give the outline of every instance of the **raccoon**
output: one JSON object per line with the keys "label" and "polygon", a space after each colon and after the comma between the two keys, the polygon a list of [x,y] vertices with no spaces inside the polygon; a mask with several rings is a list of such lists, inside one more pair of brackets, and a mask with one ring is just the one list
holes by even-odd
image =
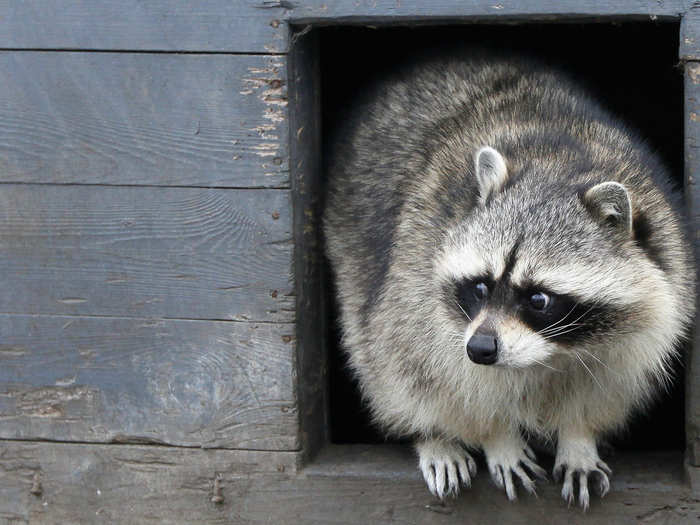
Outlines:
{"label": "raccoon", "polygon": [[324,217],[325,244],[336,282],[343,347],[374,419],[388,434],[414,437],[420,469],[430,491],[439,498],[457,494],[477,473],[473,453],[482,449],[493,481],[512,500],[517,497],[516,480],[527,493],[535,493],[535,479],[546,477],[525,437],[538,435],[557,444],[553,475],[562,484],[562,498],[589,507],[589,484],[601,497],[608,492],[611,471],[596,450],[600,438],[623,427],[631,411],[642,409],[661,385],[669,380],[672,361],[694,315],[694,263],[683,232],[679,195],[672,190],[666,166],[644,141],[566,75],[531,60],[479,54],[421,59],[379,80],[353,108],[336,133],[327,162],[328,184]]}

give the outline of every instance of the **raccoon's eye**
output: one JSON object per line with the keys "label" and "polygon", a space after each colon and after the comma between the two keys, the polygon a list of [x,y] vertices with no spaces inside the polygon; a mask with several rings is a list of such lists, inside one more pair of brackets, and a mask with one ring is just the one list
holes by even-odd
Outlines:
{"label": "raccoon's eye", "polygon": [[482,300],[487,299],[489,290],[487,285],[482,282],[480,282],[475,285],[474,290],[475,295],[477,299]]}
{"label": "raccoon's eye", "polygon": [[547,309],[551,301],[550,297],[546,293],[538,292],[530,296],[530,305],[534,310],[543,311]]}

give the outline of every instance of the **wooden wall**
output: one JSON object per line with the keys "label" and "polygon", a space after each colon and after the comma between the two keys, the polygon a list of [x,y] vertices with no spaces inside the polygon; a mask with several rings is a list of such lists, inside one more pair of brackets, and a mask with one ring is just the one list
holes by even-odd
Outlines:
{"label": "wooden wall", "polygon": [[[172,463],[173,453],[199,467],[177,482],[205,488],[204,502],[212,507],[213,481],[225,471],[247,476],[263,471],[294,472],[300,443],[295,377],[296,347],[292,214],[290,187],[286,50],[288,29],[283,8],[263,2],[73,2],[69,1],[0,2],[0,245],[0,523],[49,523],[119,520],[95,512],[91,499],[100,495],[100,487],[87,489],[91,479],[127,467],[122,482],[139,484],[130,474],[142,467],[148,473]],[[140,511],[120,517],[126,521],[149,519]],[[51,474],[50,457],[65,464]],[[62,492],[72,485],[82,496]],[[117,463],[103,464],[114,452]]]}
{"label": "wooden wall", "polygon": [[[318,89],[312,24],[440,23],[445,21],[554,19],[560,18],[678,19],[688,11],[684,1],[592,1],[523,2],[244,0],[77,2],[62,0],[0,0],[0,523],[330,523],[449,523],[488,518],[502,503],[482,479],[472,497],[446,510],[430,499],[405,451],[354,448],[339,450],[302,469],[325,441],[323,354],[319,312],[321,268],[317,259],[319,158]],[[621,482],[609,508],[622,517],[630,500],[642,517],[658,511],[684,519],[698,513],[675,467],[662,484],[647,476],[643,466]],[[569,515],[550,488],[546,501],[559,504],[553,515],[546,504],[529,501],[524,515],[555,520]],[[597,524],[607,522],[606,511],[595,505],[590,513]],[[516,523],[521,512],[510,506],[506,518]],[[494,504],[474,508],[474,499],[487,498]]]}

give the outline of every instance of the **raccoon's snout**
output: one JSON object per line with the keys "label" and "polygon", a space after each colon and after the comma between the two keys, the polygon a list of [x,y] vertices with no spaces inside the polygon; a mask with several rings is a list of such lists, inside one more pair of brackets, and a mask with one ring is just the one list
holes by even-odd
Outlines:
{"label": "raccoon's snout", "polygon": [[492,335],[474,333],[467,343],[467,352],[468,356],[474,363],[488,365],[495,363],[498,357],[498,349],[497,338]]}

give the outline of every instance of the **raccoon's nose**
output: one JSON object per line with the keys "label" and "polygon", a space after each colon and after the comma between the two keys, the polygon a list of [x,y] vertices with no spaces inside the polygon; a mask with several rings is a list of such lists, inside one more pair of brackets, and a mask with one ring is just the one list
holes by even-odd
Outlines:
{"label": "raccoon's nose", "polygon": [[488,365],[495,363],[497,360],[498,347],[496,337],[490,335],[474,334],[467,343],[467,352],[468,356],[474,363]]}

